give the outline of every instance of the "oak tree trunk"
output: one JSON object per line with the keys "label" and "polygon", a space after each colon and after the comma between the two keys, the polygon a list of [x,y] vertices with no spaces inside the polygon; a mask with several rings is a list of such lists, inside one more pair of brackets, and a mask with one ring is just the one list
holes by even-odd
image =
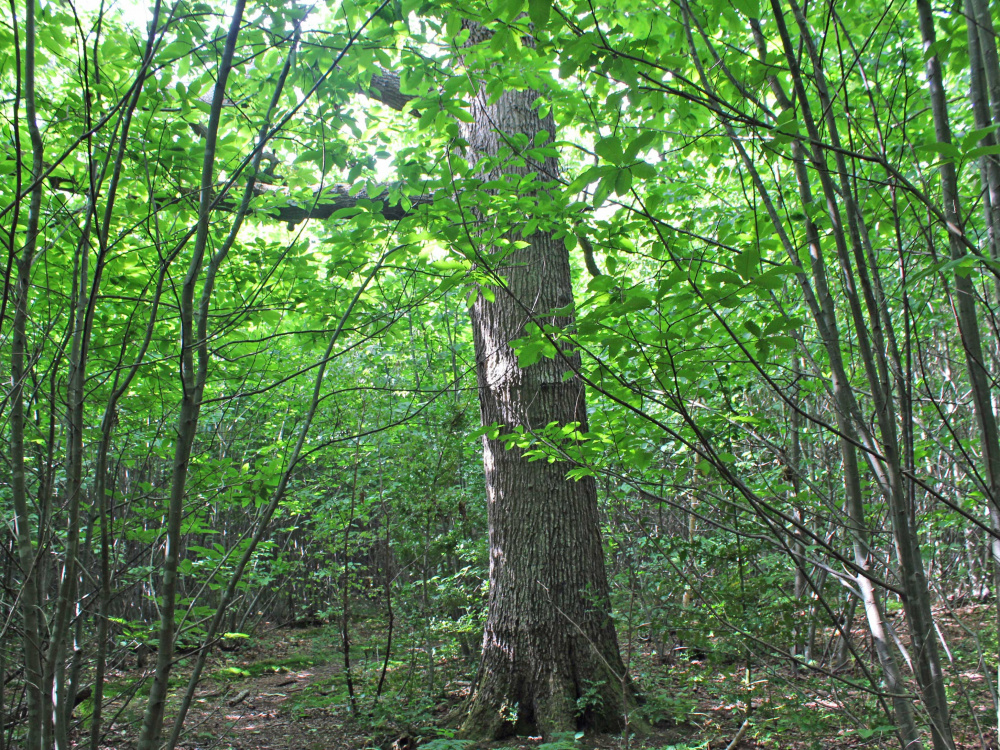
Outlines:
{"label": "oak tree trunk", "polygon": [[[610,613],[609,588],[604,566],[595,480],[567,480],[568,462],[529,461],[521,449],[506,450],[502,440],[483,437],[490,548],[490,591],[481,662],[464,730],[468,737],[501,737],[526,730],[547,735],[582,728],[609,730],[623,727],[632,698]],[[524,336],[527,322],[563,329],[572,325],[573,290],[567,248],[550,232],[539,231],[522,238],[528,245],[498,261],[491,248],[481,248],[486,263],[503,282],[493,287],[495,301],[480,293],[472,310],[482,424],[498,424],[502,435],[520,427],[529,432],[552,423],[588,423],[583,383],[574,373],[580,357],[567,351],[522,369],[509,342]],[[473,165],[512,144],[511,135],[526,134],[529,145],[541,130],[555,136],[552,116],[540,119],[534,106],[536,90],[508,91],[491,105],[481,90],[470,107],[475,122],[462,126],[462,135],[469,145],[465,155]],[[497,168],[483,179],[536,171],[543,183],[558,173],[555,158],[540,163],[529,159]],[[472,25],[473,42],[485,31]]]}

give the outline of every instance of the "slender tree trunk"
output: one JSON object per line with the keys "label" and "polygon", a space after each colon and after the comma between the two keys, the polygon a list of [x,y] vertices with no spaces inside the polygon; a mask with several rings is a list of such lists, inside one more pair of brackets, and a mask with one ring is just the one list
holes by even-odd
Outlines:
{"label": "slender tree trunk", "polygon": [[[966,0],[965,7],[967,16],[970,65],[970,96],[977,129],[984,129],[995,123],[1000,124],[1000,60],[998,56],[995,31],[988,3],[981,0]],[[992,438],[997,439],[994,413],[991,408],[986,424],[981,424],[980,434],[989,484],[991,526],[995,534],[989,541],[994,595],[1000,598],[1000,445],[993,451],[987,443]],[[993,260],[1000,260],[1000,158],[995,154],[986,154],[980,158],[982,180],[984,189],[984,214],[989,231],[990,255]],[[988,132],[980,143],[984,146],[994,146],[998,140],[995,132]],[[994,287],[996,301],[1000,304],[1000,280],[995,280]],[[996,630],[1000,636],[1000,607],[996,607]],[[1000,731],[1000,705],[998,705],[998,731]],[[993,423],[991,436],[989,422]]]}
{"label": "slender tree trunk", "polygon": [[[65,671],[71,624],[76,609],[78,583],[77,562],[80,551],[80,514],[83,486],[83,448],[85,384],[88,336],[86,322],[90,317],[89,277],[91,211],[89,206],[81,240],[77,249],[78,267],[76,297],[73,312],[72,333],[67,394],[68,406],[66,419],[67,449],[65,492],[65,505],[67,514],[66,549],[55,614],[52,623],[52,633],[45,668],[45,687],[50,696],[45,708],[51,709],[50,725],[45,730],[52,732],[52,744],[58,750],[65,750],[69,747],[68,719],[65,708],[67,687]],[[87,199],[92,207],[93,194]]]}
{"label": "slender tree trunk", "polygon": [[373,702],[372,709],[377,706],[382,693],[392,652],[394,625],[395,615],[392,603],[393,557],[391,542],[391,505],[389,501],[382,498],[382,459],[379,455],[379,489],[383,515],[384,519],[385,535],[383,543],[382,564],[383,570],[383,591],[385,599],[386,615],[386,638],[385,653]]}
{"label": "slender tree trunk", "polygon": [[[989,380],[981,339],[972,278],[957,271],[953,280],[957,305],[957,322],[965,357],[990,497],[989,507],[993,529],[1000,528],[1000,442],[991,396]],[[951,144],[951,130],[941,65],[935,50],[936,34],[931,6],[927,0],[916,0],[919,22],[925,50],[925,67],[937,142]],[[940,161],[939,170],[951,259],[957,260],[966,254],[957,175],[955,164],[949,158]],[[988,78],[994,69],[986,58],[985,72]],[[991,551],[996,555],[997,545],[991,542]],[[990,36],[990,45],[995,45],[995,40]],[[992,61],[996,61],[995,46]],[[1000,564],[996,559],[994,565]]]}
{"label": "slender tree trunk", "polygon": [[[829,359],[840,449],[843,465],[845,494],[853,552],[858,573],[856,577],[879,664],[892,699],[893,709],[901,743],[905,750],[917,750],[922,747],[913,712],[913,707],[886,637],[882,609],[873,581],[869,532],[864,515],[864,501],[857,455],[856,425],[865,426],[857,417],[858,405],[845,369],[834,301],[829,286],[825,260],[818,229],[810,216],[813,199],[806,162],[807,155],[801,141],[795,140],[792,145],[795,170],[801,204],[805,210],[805,231],[809,252],[809,267],[815,291],[804,274],[798,278]],[[772,76],[769,81],[783,111],[790,108],[791,102],[777,78]],[[753,26],[761,58],[766,60],[766,47],[758,24]],[[727,126],[730,136],[746,165],[752,170],[752,165],[736,138],[731,126]],[[776,227],[781,227],[781,221],[769,199],[765,204]],[[801,99],[805,100],[800,73],[796,71],[792,77]],[[782,242],[790,256],[796,255],[787,236]],[[790,42],[782,21],[783,43],[787,53]],[[782,19],[781,7],[772,2],[775,18]],[[759,178],[754,177],[763,196],[766,192]]]}
{"label": "slender tree trunk", "polygon": [[[245,549],[232,574],[207,631],[190,676],[187,687],[176,715],[167,745],[170,750],[177,746],[187,713],[194,698],[195,690],[229,605],[236,595],[239,583],[257,548],[266,535],[270,522],[284,497],[303,450],[320,402],[325,375],[334,348],[350,316],[370,283],[394,250],[389,250],[374,266],[362,282],[343,314],[327,345],[316,374],[310,404],[299,430],[297,440],[288,458],[288,462],[271,496],[269,503],[262,512],[257,528]],[[289,594],[290,605],[294,602],[294,598]],[[294,621],[294,606],[290,617]],[[231,232],[230,237],[236,236]]]}
{"label": "slender tree trunk", "polygon": [[[350,598],[350,533],[355,517],[357,491],[357,480],[360,461],[360,437],[356,441],[350,503],[348,517],[344,526],[342,551],[343,559],[343,570],[341,580],[341,638],[344,674],[348,693],[351,715],[356,718],[358,714],[358,705],[354,686],[351,659],[351,650],[350,627],[351,621]],[[364,416],[364,401],[360,413],[357,432],[361,433]],[[362,489],[359,502],[364,503],[364,491]]]}
{"label": "slender tree trunk", "polygon": [[[800,613],[809,613],[809,604],[806,599],[808,585],[804,568],[806,564],[804,543],[798,540],[793,546],[794,552],[800,563],[796,566],[793,584],[793,592],[794,606],[797,611],[793,628],[793,641],[790,651],[794,657],[792,664],[793,671],[799,672],[799,657],[807,663],[810,657],[808,633],[812,630],[814,618],[808,625],[800,620]],[[802,523],[802,515],[799,506],[801,459],[801,432],[803,419],[799,408],[792,408],[790,416],[790,442],[786,467],[786,478],[791,488],[789,500],[793,506],[793,516],[797,522]],[[798,404],[800,397],[799,381],[802,376],[799,357],[796,356],[793,368],[794,383],[792,397],[794,403]]]}
{"label": "slender tree trunk", "polygon": [[[26,121],[31,145],[31,163],[29,177],[35,184],[29,195],[26,240],[16,263],[17,277],[13,293],[14,315],[12,325],[10,362],[12,383],[10,415],[10,435],[11,485],[21,585],[19,596],[23,633],[23,649],[28,726],[24,750],[48,750],[41,746],[41,732],[44,720],[42,709],[43,668],[39,592],[37,581],[37,562],[27,495],[24,439],[25,435],[24,384],[29,374],[27,328],[31,272],[38,240],[42,193],[43,145],[36,115],[35,80],[35,1],[27,0],[25,18],[25,52],[23,85]],[[16,106],[19,100],[21,79],[19,77],[14,116],[15,147],[19,178],[25,166],[21,149],[19,125]],[[16,62],[20,65],[17,26],[15,21]],[[17,214],[15,210],[12,228],[16,226]]]}
{"label": "slender tree trunk", "polygon": [[227,80],[230,73],[245,6],[244,0],[237,0],[232,15],[212,103],[202,170],[198,225],[192,255],[181,293],[180,307],[181,333],[180,375],[183,391],[179,412],[166,521],[166,547],[164,557],[156,667],[145,710],[137,750],[157,750],[160,742],[170,672],[172,667],[182,519],[189,464],[196,434],[202,398],[208,372],[208,314],[215,275],[232,242],[232,237],[212,256],[206,272],[199,304],[195,306],[196,287],[201,279],[203,262],[208,244],[210,211],[213,206],[214,159]]}

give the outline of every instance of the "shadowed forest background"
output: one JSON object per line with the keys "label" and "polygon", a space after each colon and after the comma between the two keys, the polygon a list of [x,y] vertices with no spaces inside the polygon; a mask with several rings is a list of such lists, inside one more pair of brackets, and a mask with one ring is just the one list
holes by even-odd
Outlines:
{"label": "shadowed forest background", "polygon": [[0,750],[168,748],[465,750],[486,747],[730,750],[757,748],[997,749],[1000,552],[1000,78],[995,3],[961,1],[590,0],[332,0],[326,3],[11,1],[0,7],[0,446]]}

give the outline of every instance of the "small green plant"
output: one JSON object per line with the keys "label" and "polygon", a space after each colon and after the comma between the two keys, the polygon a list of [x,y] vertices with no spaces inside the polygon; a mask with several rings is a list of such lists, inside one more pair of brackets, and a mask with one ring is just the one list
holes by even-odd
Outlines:
{"label": "small green plant", "polygon": [[309,686],[289,699],[287,703],[287,710],[295,717],[301,720],[307,718],[311,711],[319,709],[326,711],[335,710],[347,706],[347,693],[334,688],[331,681],[323,681]]}
{"label": "small green plant", "polygon": [[695,708],[696,703],[693,699],[684,697],[670,696],[660,692],[656,692],[647,696],[647,701],[642,708],[642,712],[647,721],[654,725],[664,722],[675,724],[683,723]]}
{"label": "small green plant", "polygon": [[869,728],[860,727],[856,730],[858,735],[865,740],[871,739],[873,737],[882,737],[895,731],[894,726],[885,725]]}
{"label": "small green plant", "polygon": [[281,659],[267,659],[248,665],[245,670],[248,676],[258,677],[264,674],[283,674],[292,671],[307,669],[322,663],[315,659],[305,655],[296,655]]}
{"label": "small green plant", "polygon": [[465,740],[449,738],[440,738],[420,745],[425,750],[466,750],[472,746],[473,742],[469,740]]}
{"label": "small green plant", "polygon": [[605,684],[603,680],[597,681],[585,681],[585,688],[580,696],[576,701],[576,707],[577,715],[581,716],[587,711],[591,709],[595,710],[600,708],[602,701],[601,691]]}
{"label": "small green plant", "polygon": [[538,746],[538,750],[576,750],[579,742],[584,736],[584,732],[571,733],[573,732],[562,732],[560,733],[554,733],[550,741]]}
{"label": "small green plant", "polygon": [[240,680],[253,676],[251,672],[242,668],[231,666],[220,669],[216,674],[219,679],[232,680]]}

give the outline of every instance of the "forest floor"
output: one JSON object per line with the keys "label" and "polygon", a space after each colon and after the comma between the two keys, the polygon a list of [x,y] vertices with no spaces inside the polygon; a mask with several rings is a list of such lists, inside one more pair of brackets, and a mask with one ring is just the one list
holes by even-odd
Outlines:
{"label": "forest floor", "polygon": [[[469,690],[470,664],[458,658],[436,662],[431,684],[416,647],[409,662],[395,662],[377,705],[373,699],[382,661],[376,650],[357,648],[358,665],[352,668],[359,717],[351,716],[338,629],[332,625],[307,629],[263,628],[236,651],[213,655],[188,717],[180,747],[189,750],[407,750],[467,750],[484,749],[541,750],[727,750],[745,722],[748,726],[732,749],[814,750],[897,747],[889,727],[879,725],[873,701],[863,693],[817,675],[793,675],[786,662],[758,668],[748,676],[745,665],[692,661],[658,667],[648,644],[637,643],[632,655],[632,670],[647,693],[644,714],[653,727],[650,733],[626,741],[622,735],[567,737],[544,743],[541,738],[526,737],[501,743],[464,744],[451,739],[449,717],[455,716]],[[959,750],[998,750],[987,680],[969,671],[952,674],[952,688],[959,697],[954,718]],[[127,750],[133,746],[138,714],[128,719],[128,709],[106,739],[107,750]],[[960,637],[962,630],[945,626],[952,652],[970,647]],[[973,620],[990,618],[993,607],[970,608],[963,613]],[[176,670],[174,701],[182,688],[185,668],[183,659]]]}

